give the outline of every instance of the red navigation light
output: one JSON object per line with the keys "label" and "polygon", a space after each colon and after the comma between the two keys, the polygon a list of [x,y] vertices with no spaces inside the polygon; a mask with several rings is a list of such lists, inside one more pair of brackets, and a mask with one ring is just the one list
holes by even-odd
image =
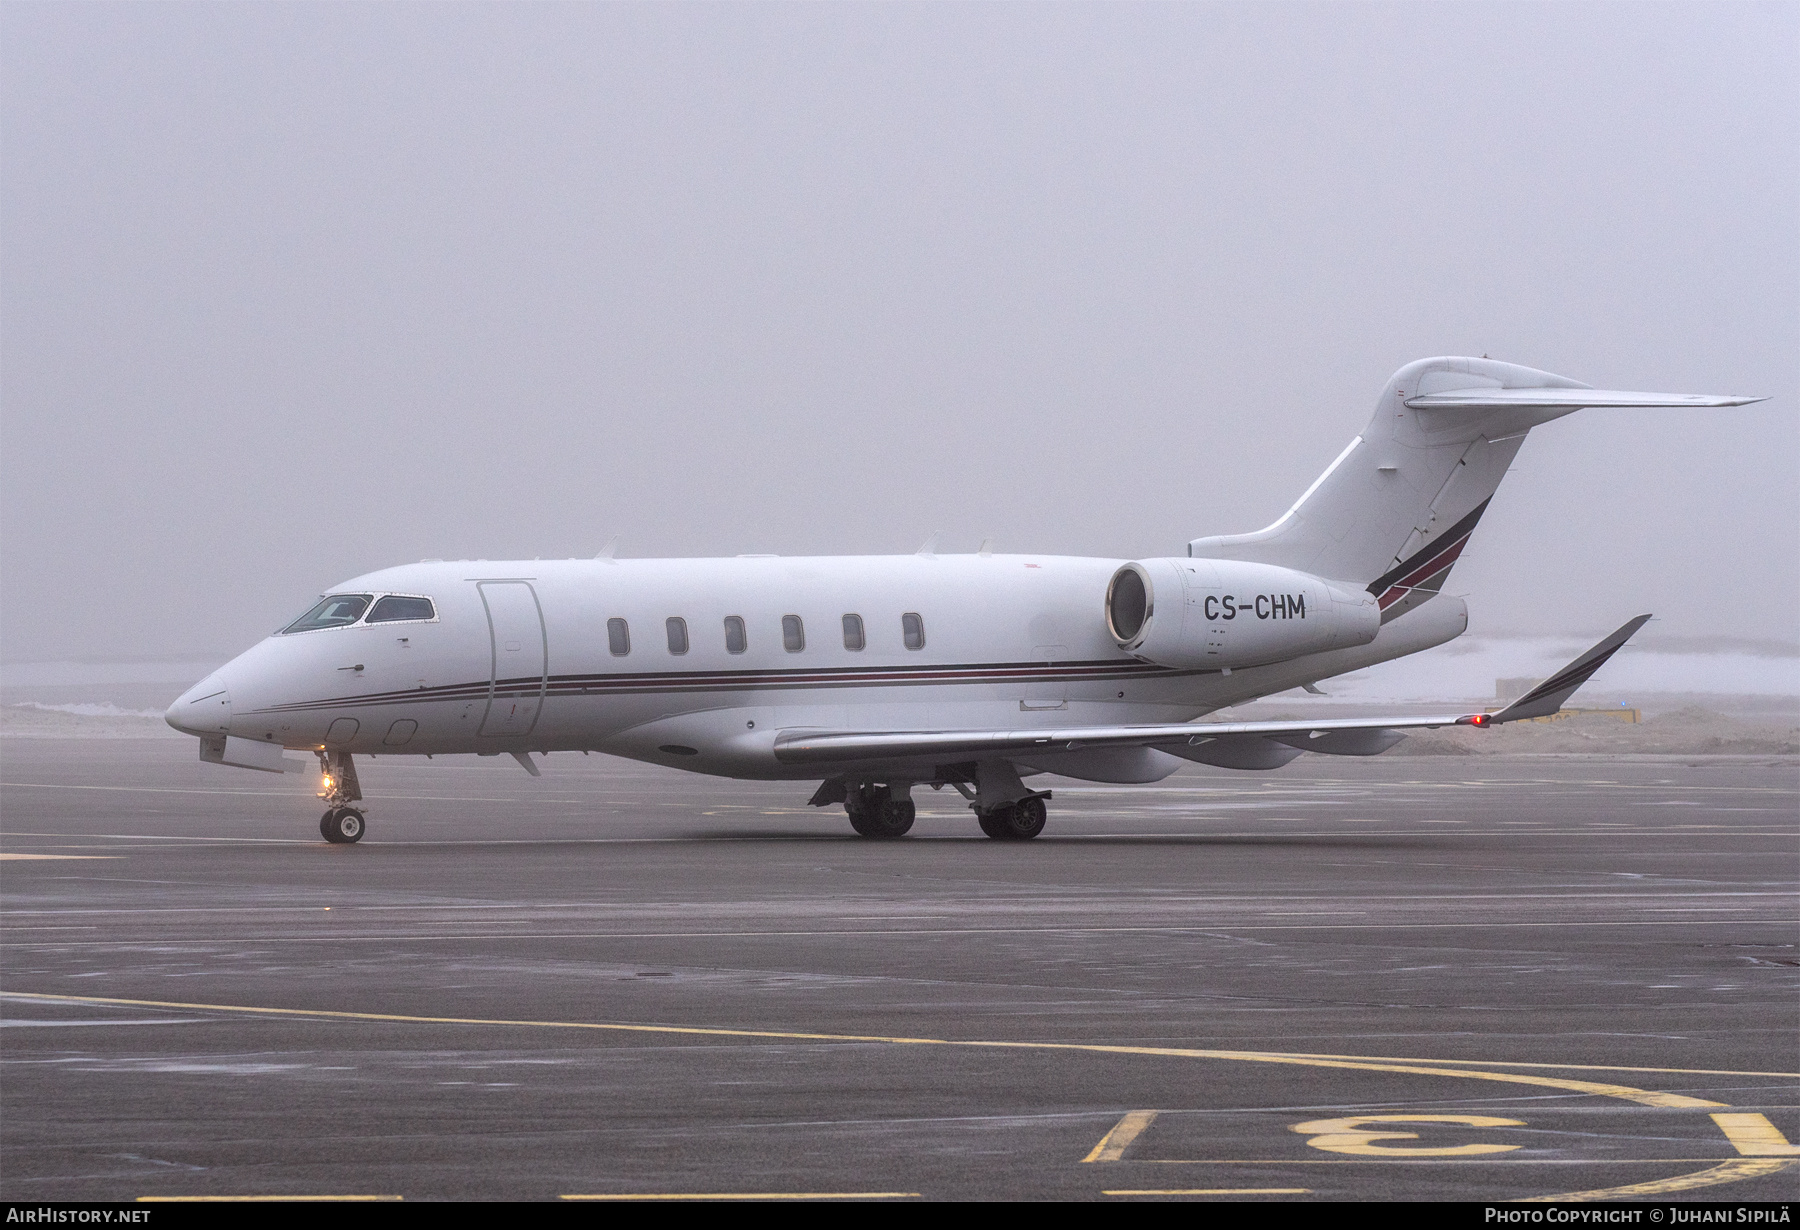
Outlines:
{"label": "red navigation light", "polygon": [[1470,720],[1471,724],[1477,727],[1487,727],[1490,723],[1490,717],[1486,714],[1478,714],[1472,716]]}

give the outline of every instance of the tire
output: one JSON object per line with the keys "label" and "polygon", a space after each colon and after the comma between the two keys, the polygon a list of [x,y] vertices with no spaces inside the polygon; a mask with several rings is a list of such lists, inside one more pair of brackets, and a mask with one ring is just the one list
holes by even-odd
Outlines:
{"label": "tire", "polygon": [[321,832],[327,841],[334,844],[351,844],[357,842],[364,834],[366,826],[363,814],[355,809],[347,807],[332,809],[326,813],[321,822]]}
{"label": "tire", "polygon": [[1010,835],[1013,840],[1027,840],[1035,837],[1044,829],[1047,819],[1047,806],[1042,798],[1035,797],[1022,800],[1011,809]]}
{"label": "tire", "polygon": [[913,825],[916,813],[914,804],[910,799],[894,800],[889,799],[876,802],[871,806],[850,811],[849,816],[852,826],[859,835],[871,839],[883,840],[899,838],[907,833]]}
{"label": "tire", "polygon": [[909,799],[886,801],[876,814],[877,836],[884,839],[894,839],[904,836],[913,825],[916,813],[914,803]]}
{"label": "tire", "polygon": [[1016,804],[1000,807],[978,815],[982,831],[991,838],[998,840],[1028,840],[1038,835],[1044,827],[1047,819],[1047,809],[1043,799],[1033,797],[1020,800]]}

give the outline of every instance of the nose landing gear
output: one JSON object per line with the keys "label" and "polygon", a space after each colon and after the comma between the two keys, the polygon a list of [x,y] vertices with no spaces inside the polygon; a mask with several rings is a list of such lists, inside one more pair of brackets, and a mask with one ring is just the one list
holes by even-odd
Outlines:
{"label": "nose landing gear", "polygon": [[345,751],[319,751],[318,756],[322,771],[322,786],[318,796],[326,801],[329,807],[320,820],[320,832],[326,841],[335,844],[357,843],[364,834],[366,826],[364,810],[349,805],[363,799],[351,754]]}
{"label": "nose landing gear", "polygon": [[334,808],[325,811],[320,823],[321,834],[327,842],[335,844],[349,844],[359,840],[365,830],[365,819],[362,812],[353,807]]}

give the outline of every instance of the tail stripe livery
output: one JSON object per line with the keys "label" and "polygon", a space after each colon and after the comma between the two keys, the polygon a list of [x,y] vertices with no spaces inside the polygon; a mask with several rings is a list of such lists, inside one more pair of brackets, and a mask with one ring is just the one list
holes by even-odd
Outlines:
{"label": "tail stripe livery", "polygon": [[1488,505],[1489,500],[1483,500],[1478,506],[1445,532],[1436,543],[1424,547],[1368,585],[1368,592],[1375,596],[1384,614],[1399,600],[1422,593],[1435,593],[1440,589]]}

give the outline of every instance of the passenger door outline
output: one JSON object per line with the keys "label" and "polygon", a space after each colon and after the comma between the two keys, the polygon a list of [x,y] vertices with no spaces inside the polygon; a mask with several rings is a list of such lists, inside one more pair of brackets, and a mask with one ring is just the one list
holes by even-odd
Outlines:
{"label": "passenger door outline", "polygon": [[[477,734],[489,737],[516,737],[530,734],[538,721],[546,688],[548,659],[547,632],[540,603],[532,585],[526,580],[477,581],[490,631],[490,681],[488,702]],[[532,677],[528,665],[535,668],[535,689],[529,684]],[[519,681],[502,691],[504,679]]]}

